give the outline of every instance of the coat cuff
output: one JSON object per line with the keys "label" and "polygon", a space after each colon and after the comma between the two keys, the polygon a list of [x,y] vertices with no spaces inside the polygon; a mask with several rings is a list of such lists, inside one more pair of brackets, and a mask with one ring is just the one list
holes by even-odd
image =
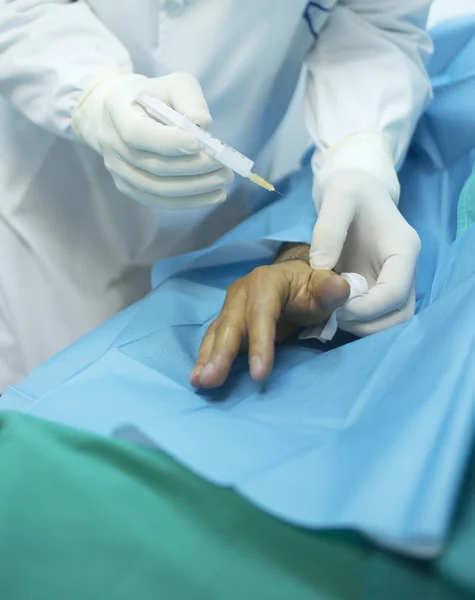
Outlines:
{"label": "coat cuff", "polygon": [[315,178],[314,191],[314,199],[318,209],[320,205],[320,191],[328,179],[337,171],[353,169],[363,170],[374,176],[385,186],[396,205],[398,204],[400,195],[400,186],[395,167],[393,154],[390,143],[386,135],[378,131],[363,131],[346,136],[332,146],[322,155],[316,151],[313,158],[312,163]]}

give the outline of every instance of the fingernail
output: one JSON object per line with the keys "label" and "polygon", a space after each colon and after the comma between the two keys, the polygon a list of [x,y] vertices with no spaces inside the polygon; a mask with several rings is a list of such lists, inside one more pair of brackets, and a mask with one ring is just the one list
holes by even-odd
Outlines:
{"label": "fingernail", "polygon": [[201,378],[201,374],[203,369],[202,365],[195,367],[192,372],[190,378],[192,384],[195,385],[199,385]]}
{"label": "fingernail", "polygon": [[201,381],[213,375],[215,370],[215,366],[214,364],[210,362],[211,363],[206,364],[201,373],[200,380]]}
{"label": "fingernail", "polygon": [[260,357],[258,356],[252,356],[249,362],[251,375],[253,379],[261,379],[263,375],[263,372],[264,368],[263,363]]}

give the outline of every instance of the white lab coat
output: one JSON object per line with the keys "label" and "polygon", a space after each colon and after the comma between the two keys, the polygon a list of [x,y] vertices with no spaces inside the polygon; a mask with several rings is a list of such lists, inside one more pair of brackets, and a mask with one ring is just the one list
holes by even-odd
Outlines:
{"label": "white lab coat", "polygon": [[100,157],[73,138],[70,115],[89,79],[110,69],[134,70],[152,77],[179,71],[191,72],[202,84],[214,120],[213,133],[250,157],[259,158],[285,114],[305,59],[308,65],[307,124],[320,152],[351,132],[367,129],[382,130],[389,136],[398,162],[402,159],[419,116],[431,93],[423,62],[431,47],[424,32],[429,0],[247,0],[0,0],[0,392],[54,353],[148,292],[150,266],[158,259],[206,245],[252,211],[250,185],[236,184],[225,205],[186,212],[153,211],[119,194]]}

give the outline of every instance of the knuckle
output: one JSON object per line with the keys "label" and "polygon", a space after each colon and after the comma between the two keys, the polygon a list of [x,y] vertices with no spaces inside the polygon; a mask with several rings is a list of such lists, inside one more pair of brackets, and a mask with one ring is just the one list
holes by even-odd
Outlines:
{"label": "knuckle", "polygon": [[170,80],[176,82],[185,82],[183,83],[195,82],[197,81],[195,77],[189,73],[184,71],[178,71],[169,75]]}
{"label": "knuckle", "polygon": [[268,277],[270,268],[268,267],[270,266],[260,266],[256,268],[251,272],[251,274],[252,278],[258,281],[259,281]]}
{"label": "knuckle", "polygon": [[134,145],[137,139],[137,127],[135,121],[129,121],[122,124],[120,130],[120,135],[123,141],[128,145]]}
{"label": "knuckle", "polygon": [[246,313],[249,320],[256,320],[257,317],[265,316],[266,314],[271,312],[264,302],[256,301],[248,305]]}
{"label": "knuckle", "polygon": [[228,288],[225,301],[227,303],[229,303],[235,295],[241,291],[243,283],[243,279],[239,279],[231,284]]}

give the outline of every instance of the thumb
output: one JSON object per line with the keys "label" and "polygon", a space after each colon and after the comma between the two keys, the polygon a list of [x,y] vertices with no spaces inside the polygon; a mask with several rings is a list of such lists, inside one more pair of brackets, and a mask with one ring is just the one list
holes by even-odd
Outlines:
{"label": "thumb", "polygon": [[355,216],[355,209],[353,203],[340,202],[335,200],[327,202],[323,201],[313,233],[309,259],[311,267],[315,269],[332,270],[339,260],[348,232],[350,226]]}
{"label": "thumb", "polygon": [[348,299],[350,294],[350,286],[347,281],[335,273],[327,271],[314,271],[311,278],[310,283],[309,290],[312,297],[319,307],[325,311],[330,313],[344,305]]}
{"label": "thumb", "polygon": [[171,107],[179,113],[187,116],[195,123],[203,128],[207,128],[212,125],[212,120],[207,103],[200,85],[198,81],[191,75],[186,73],[174,73],[163,78],[167,80],[167,97],[162,99]]}

